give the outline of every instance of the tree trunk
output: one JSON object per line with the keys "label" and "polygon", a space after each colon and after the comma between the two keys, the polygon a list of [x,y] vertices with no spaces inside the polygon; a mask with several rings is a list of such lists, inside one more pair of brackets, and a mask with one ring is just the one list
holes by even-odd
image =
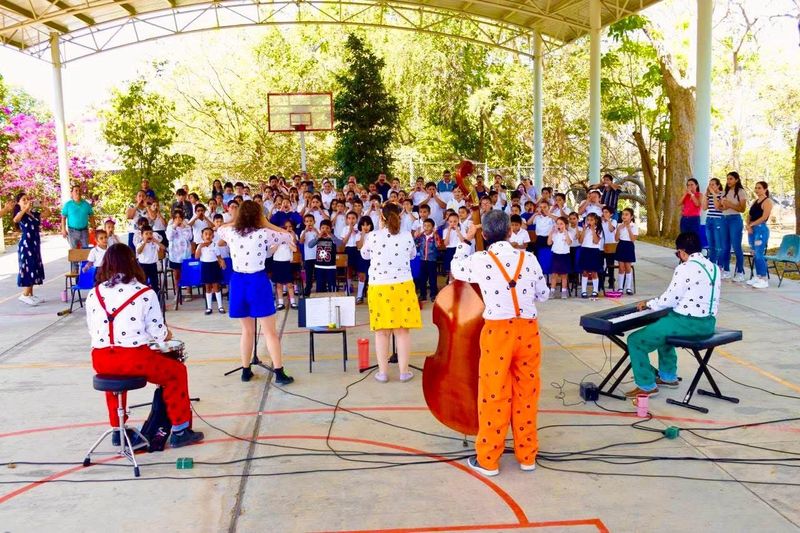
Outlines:
{"label": "tree trunk", "polygon": [[800,232],[800,127],[798,127],[795,149],[794,182],[794,186],[795,194],[794,192],[795,206],[795,233]]}
{"label": "tree trunk", "polygon": [[693,175],[692,163],[694,142],[694,130],[696,110],[694,87],[683,85],[676,75],[670,56],[665,54],[658,58],[665,91],[669,100],[668,106],[670,117],[670,137],[666,144],[666,182],[663,190],[664,196],[663,208],[664,214],[661,235],[668,237],[675,237],[679,229],[680,211],[678,203],[685,189],[685,181]]}
{"label": "tree trunk", "polygon": [[656,178],[649,152],[640,131],[634,131],[633,136],[642,164],[642,173],[644,178],[647,215],[647,234],[651,236],[655,236],[659,234],[659,219],[657,205],[657,193]]}

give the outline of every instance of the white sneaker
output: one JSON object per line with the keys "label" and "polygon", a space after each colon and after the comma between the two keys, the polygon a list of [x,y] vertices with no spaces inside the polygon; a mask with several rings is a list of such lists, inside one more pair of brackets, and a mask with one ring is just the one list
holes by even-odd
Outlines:
{"label": "white sneaker", "polygon": [[752,278],[750,278],[746,283],[746,284],[751,286],[755,284],[758,280],[758,278],[754,277]]}
{"label": "white sneaker", "polygon": [[745,279],[744,274],[742,273],[736,273],[732,281],[735,282],[743,282]]}
{"label": "white sneaker", "polygon": [[723,280],[727,280],[731,279],[732,275],[731,275],[730,271],[723,271],[722,278]]}
{"label": "white sneaker", "polygon": [[769,288],[769,283],[766,279],[760,278],[758,278],[755,283],[751,284],[754,289],[762,289]]}
{"label": "white sneaker", "polygon": [[521,464],[520,465],[520,470],[525,471],[534,471],[536,468],[536,464],[534,463],[529,465]]}
{"label": "white sneaker", "polygon": [[21,295],[18,299],[22,302],[30,306],[37,306],[38,302],[30,296]]}
{"label": "white sneaker", "polygon": [[31,298],[39,304],[44,303],[45,301],[45,299],[40,297],[36,295],[31,295]]}

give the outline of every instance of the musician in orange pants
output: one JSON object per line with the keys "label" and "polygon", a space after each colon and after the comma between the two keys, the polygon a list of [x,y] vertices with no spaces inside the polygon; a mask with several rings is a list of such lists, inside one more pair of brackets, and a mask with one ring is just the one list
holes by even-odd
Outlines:
{"label": "musician in orange pants", "polygon": [[548,300],[549,292],[545,277],[534,254],[514,249],[507,240],[510,235],[509,217],[503,211],[493,210],[483,216],[481,227],[488,250],[469,255],[470,245],[462,242],[457,248],[452,263],[452,275],[458,280],[479,284],[485,307],[483,314],[485,321],[480,337],[481,354],[479,370],[479,430],[476,440],[476,456],[468,458],[467,465],[487,477],[499,474],[499,461],[504,451],[508,425],[512,425],[515,455],[523,471],[534,471],[538,445],[536,419],[540,389],[540,377],[539,372],[541,348],[535,302]]}

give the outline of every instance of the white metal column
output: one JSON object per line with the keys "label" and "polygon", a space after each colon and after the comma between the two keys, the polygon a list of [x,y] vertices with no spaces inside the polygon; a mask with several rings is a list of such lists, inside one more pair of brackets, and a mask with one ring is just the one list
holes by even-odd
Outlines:
{"label": "white metal column", "polygon": [[711,80],[712,58],[712,22],[713,0],[697,0],[698,11],[697,15],[696,58],[696,110],[693,167],[694,178],[698,180],[701,192],[705,190],[708,184],[710,168],[711,107]]}
{"label": "white metal column", "polygon": [[537,191],[541,191],[543,184],[543,132],[542,117],[543,111],[542,107],[543,103],[542,88],[542,41],[541,36],[538,32],[534,32],[533,89],[533,144],[534,184]]}
{"label": "white metal column", "polygon": [[590,20],[590,121],[589,158],[589,183],[594,184],[600,182],[600,169],[601,125],[600,114],[601,110],[600,75],[600,44],[601,22],[601,0],[589,0]]}
{"label": "white metal column", "polygon": [[305,135],[305,131],[301,130],[299,132],[299,136],[301,155],[301,171],[306,173],[307,169],[307,157]]}
{"label": "white metal column", "polygon": [[63,93],[62,76],[62,66],[60,54],[60,48],[59,37],[57,33],[50,33],[50,41],[51,57],[53,68],[54,103],[53,107],[54,113],[55,130],[57,145],[58,167],[62,204],[70,199],[70,183],[67,154],[66,128]]}

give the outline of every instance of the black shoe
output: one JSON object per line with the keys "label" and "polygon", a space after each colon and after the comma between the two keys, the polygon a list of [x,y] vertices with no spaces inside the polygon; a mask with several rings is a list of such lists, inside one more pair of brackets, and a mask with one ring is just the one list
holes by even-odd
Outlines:
{"label": "black shoe", "polygon": [[243,382],[249,382],[252,378],[254,375],[250,367],[246,367],[242,369],[241,380]]}
{"label": "black shoe", "polygon": [[625,292],[626,295],[633,295],[633,290],[631,289],[626,289]]}
{"label": "black shoe", "polygon": [[363,297],[359,297],[357,298],[356,299],[356,303],[357,305],[362,304],[364,300]]}
{"label": "black shoe", "polygon": [[275,372],[275,382],[280,385],[287,385],[293,383],[294,379],[293,377],[289,376],[281,369]]}
{"label": "black shoe", "polygon": [[295,302],[291,302],[290,304],[290,308],[293,309],[298,309],[298,304]]}
{"label": "black shoe", "polygon": [[[131,430],[132,429],[127,429],[126,431],[131,443],[134,447],[142,441],[139,435]],[[112,445],[117,447],[121,445],[120,439],[120,435],[119,430],[114,430],[112,434]]]}
{"label": "black shoe", "polygon": [[209,308],[207,310],[206,308],[204,314],[207,315],[211,315],[213,311]]}
{"label": "black shoe", "polygon": [[598,292],[594,291],[591,293],[591,297],[594,299],[598,298]]}
{"label": "black shoe", "polygon": [[220,314],[224,314],[226,312],[224,308],[219,306],[218,311]]}
{"label": "black shoe", "polygon": [[179,432],[173,432],[170,438],[170,447],[177,448],[203,441],[205,435],[201,432],[196,432],[190,429],[186,429]]}
{"label": "black shoe", "polygon": [[276,307],[276,310],[280,311],[281,310],[285,310],[286,307],[285,304],[281,303]]}

